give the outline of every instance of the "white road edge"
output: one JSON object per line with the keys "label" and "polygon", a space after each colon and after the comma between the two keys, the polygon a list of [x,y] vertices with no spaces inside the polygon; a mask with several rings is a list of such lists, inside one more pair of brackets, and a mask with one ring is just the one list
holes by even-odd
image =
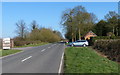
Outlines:
{"label": "white road edge", "polygon": [[60,74],[62,70],[63,61],[64,55],[64,51],[61,58],[61,60],[59,68],[58,74]]}

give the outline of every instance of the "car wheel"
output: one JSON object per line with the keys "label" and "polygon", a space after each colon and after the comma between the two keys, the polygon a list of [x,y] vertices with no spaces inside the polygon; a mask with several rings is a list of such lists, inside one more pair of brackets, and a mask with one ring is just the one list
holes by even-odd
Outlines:
{"label": "car wheel", "polygon": [[86,44],[84,44],[83,47],[86,47]]}

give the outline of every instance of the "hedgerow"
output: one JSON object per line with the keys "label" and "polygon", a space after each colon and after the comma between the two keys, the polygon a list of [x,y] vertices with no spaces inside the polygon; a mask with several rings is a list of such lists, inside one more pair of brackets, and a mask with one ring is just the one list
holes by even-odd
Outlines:
{"label": "hedgerow", "polygon": [[120,39],[120,36],[96,36],[98,37],[93,37],[95,38],[91,37],[90,40],[88,40],[91,46],[95,44],[93,43],[97,40],[102,40],[100,39],[105,40],[109,40],[114,39],[112,40],[116,39]]}
{"label": "hedgerow", "polygon": [[94,46],[93,47],[97,50],[98,50],[104,54],[111,60],[120,62],[120,39],[114,39],[108,40],[100,39],[102,40],[97,40],[94,42]]}

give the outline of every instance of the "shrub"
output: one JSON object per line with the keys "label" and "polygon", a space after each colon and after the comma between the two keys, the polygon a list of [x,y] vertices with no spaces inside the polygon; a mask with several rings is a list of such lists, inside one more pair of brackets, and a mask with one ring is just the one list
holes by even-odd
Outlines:
{"label": "shrub", "polygon": [[97,40],[102,40],[100,39],[107,40],[116,39],[120,39],[120,36],[99,36],[91,38],[91,43],[90,41],[91,45],[94,45],[94,42]]}
{"label": "shrub", "polygon": [[111,32],[109,32],[108,31],[107,36],[115,36],[115,34]]}
{"label": "shrub", "polygon": [[27,41],[14,41],[15,46],[20,46],[32,44],[38,44],[43,42],[39,41],[31,41],[25,40]]}
{"label": "shrub", "polygon": [[93,40],[104,39],[120,39],[120,36],[98,36],[93,38],[95,39]]}
{"label": "shrub", "polygon": [[54,33],[51,29],[47,29],[43,28],[41,29],[35,29],[30,33],[30,37],[28,37],[32,40],[36,40],[35,41],[39,40],[43,42],[51,42],[49,43],[60,41],[61,37],[60,39],[60,35],[59,37],[58,34]]}
{"label": "shrub", "polygon": [[20,38],[21,37],[18,37],[14,38],[14,45],[16,46],[20,46],[32,44],[38,44],[42,42],[38,40],[36,41],[28,40]]}
{"label": "shrub", "polygon": [[114,61],[119,61],[120,63],[120,39],[115,39],[117,40],[113,39],[115,40],[106,40],[100,39],[102,40],[96,40],[94,43],[94,48],[105,54],[108,58]]}

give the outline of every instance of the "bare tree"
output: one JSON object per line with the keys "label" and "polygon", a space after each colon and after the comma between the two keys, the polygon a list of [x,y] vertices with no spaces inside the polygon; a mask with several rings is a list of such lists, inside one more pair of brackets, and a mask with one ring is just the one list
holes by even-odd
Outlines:
{"label": "bare tree", "polygon": [[26,31],[26,26],[24,25],[26,25],[24,21],[22,20],[21,20],[16,23],[17,29],[16,31],[19,37],[24,38]]}
{"label": "bare tree", "polygon": [[32,23],[31,22],[32,30],[33,30],[39,27],[38,26],[38,25],[36,21],[34,19]]}

